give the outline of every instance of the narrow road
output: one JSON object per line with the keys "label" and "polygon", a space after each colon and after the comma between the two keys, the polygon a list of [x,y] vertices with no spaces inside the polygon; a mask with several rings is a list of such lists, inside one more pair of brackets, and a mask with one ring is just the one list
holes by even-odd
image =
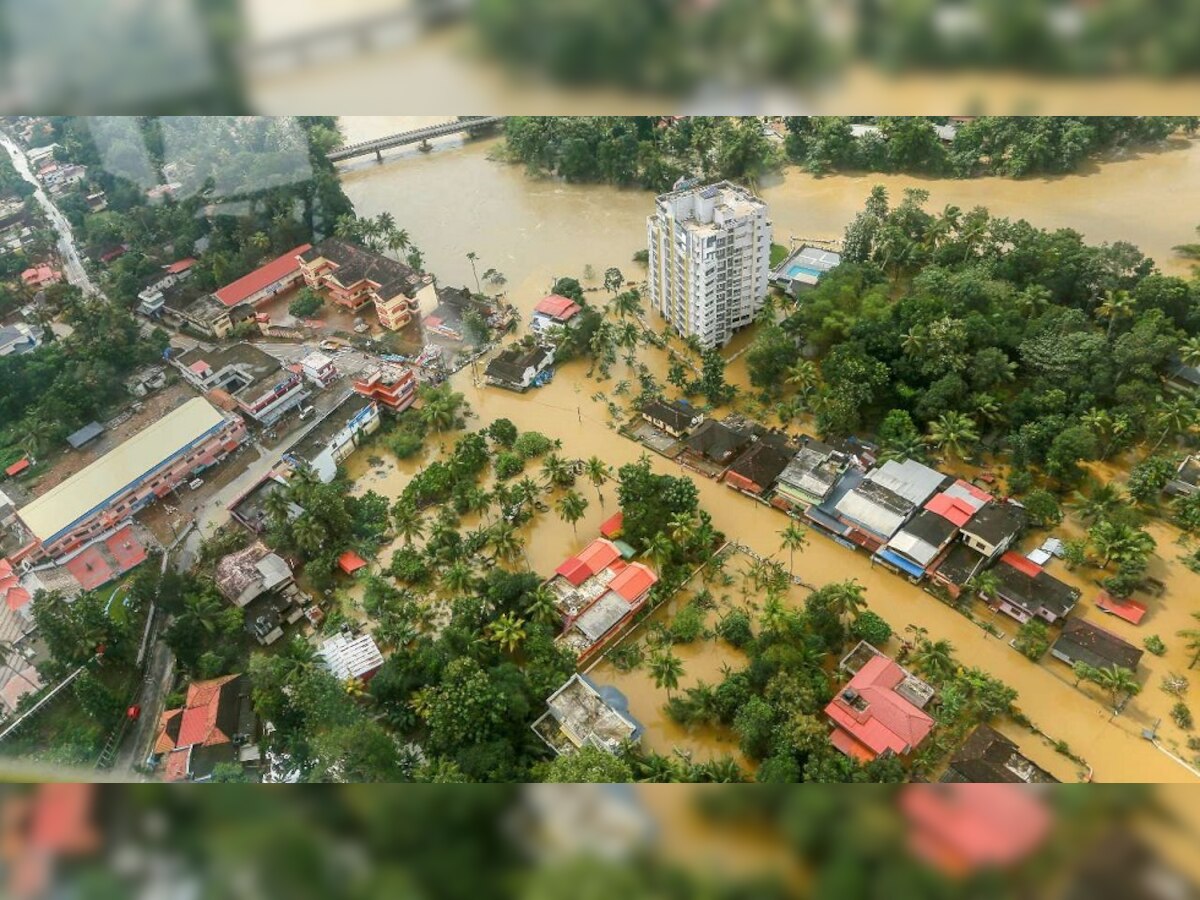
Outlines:
{"label": "narrow road", "polygon": [[8,152],[18,173],[35,187],[34,195],[59,237],[58,247],[67,281],[83,290],[86,295],[99,296],[100,292],[92,281],[85,268],[74,237],[70,223],[48,196],[33,173],[23,151],[5,132],[0,131],[0,143]]}

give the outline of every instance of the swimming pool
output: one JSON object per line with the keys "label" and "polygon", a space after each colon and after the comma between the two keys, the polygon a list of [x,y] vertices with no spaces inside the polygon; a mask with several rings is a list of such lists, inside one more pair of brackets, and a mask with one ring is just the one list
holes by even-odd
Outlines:
{"label": "swimming pool", "polygon": [[818,278],[823,274],[822,270],[808,266],[793,264],[787,271],[787,277],[794,279],[801,275],[806,275],[812,278]]}

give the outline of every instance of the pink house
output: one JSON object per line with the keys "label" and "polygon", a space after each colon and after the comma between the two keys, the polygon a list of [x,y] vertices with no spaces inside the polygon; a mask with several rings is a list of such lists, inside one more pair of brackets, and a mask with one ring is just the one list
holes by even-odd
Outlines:
{"label": "pink house", "polygon": [[887,752],[902,756],[916,748],[932,730],[935,720],[913,701],[927,700],[931,693],[925,685],[888,657],[862,644],[847,659],[856,655],[859,648],[866,647],[874,652],[824,710],[834,725],[831,742],[841,752],[861,762],[868,762]]}
{"label": "pink house", "polygon": [[24,270],[21,274],[22,281],[27,287],[39,288],[62,281],[62,274],[47,264],[43,263]]}

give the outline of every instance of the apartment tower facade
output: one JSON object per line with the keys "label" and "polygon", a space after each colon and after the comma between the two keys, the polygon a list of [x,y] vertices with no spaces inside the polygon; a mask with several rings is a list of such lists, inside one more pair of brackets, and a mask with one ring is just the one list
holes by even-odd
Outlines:
{"label": "apartment tower facade", "polygon": [[767,293],[772,227],[765,204],[748,189],[726,182],[705,186],[685,186],[657,197],[655,213],[648,218],[648,276],[651,304],[683,337],[695,337],[704,348],[724,346],[736,331],[750,324],[761,309]]}

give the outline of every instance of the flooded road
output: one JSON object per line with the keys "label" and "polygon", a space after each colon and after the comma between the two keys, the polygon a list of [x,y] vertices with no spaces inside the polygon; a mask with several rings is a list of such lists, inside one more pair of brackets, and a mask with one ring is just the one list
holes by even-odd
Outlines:
{"label": "flooded road", "polygon": [[[629,259],[642,245],[649,193],[528,180],[519,169],[487,160],[496,140],[465,143],[454,138],[428,155],[413,151],[380,166],[372,160],[350,168],[344,176],[345,188],[363,216],[389,210],[423,251],[442,283],[457,284],[472,278],[465,252],[476,251],[480,271],[493,266],[508,275],[508,299],[527,312],[557,275],[579,275],[584,265],[621,267],[628,278],[641,274]],[[1153,527],[1161,552],[1151,571],[1172,581],[1167,596],[1155,603],[1145,624],[1126,637],[1139,645],[1144,635],[1159,631],[1170,649],[1162,660],[1147,654],[1142,667],[1143,692],[1115,719],[1105,699],[1091,688],[1076,689],[1070,670],[1058,661],[1029,662],[1008,645],[1017,623],[996,619],[1006,638],[997,639],[912,584],[870,564],[869,558],[814,535],[796,562],[796,574],[813,585],[854,577],[865,586],[869,605],[901,633],[910,622],[927,628],[931,639],[949,639],[959,659],[999,677],[1019,692],[1018,708],[1054,740],[1064,741],[1087,762],[1096,781],[1183,782],[1198,778],[1141,736],[1171,705],[1157,686],[1163,671],[1186,671],[1187,660],[1175,631],[1185,625],[1200,579],[1173,561],[1177,553],[1168,526]],[[1174,170],[1194,190],[1200,183],[1200,152],[1195,144],[1185,150],[1106,164],[1094,174],[1073,180],[937,182],[931,204],[987,205],[1000,215],[1021,214],[1040,224],[1072,224],[1094,240],[1132,239],[1167,263],[1166,248],[1189,237],[1195,213],[1162,195],[1181,196],[1165,176]],[[613,367],[613,379],[601,383],[586,377],[586,362],[564,364],[548,386],[522,396],[477,384],[469,367],[452,379],[478,417],[468,423],[473,429],[505,416],[523,430],[538,430],[562,441],[564,457],[599,456],[615,467],[638,459],[644,448],[616,434],[605,406],[619,380],[634,378],[624,362]],[[835,236],[873,183],[882,182],[895,189],[916,180],[873,176],[814,179],[793,171],[765,191],[779,235]],[[737,751],[729,735],[689,734],[662,716],[665,691],[656,690],[645,672],[618,673],[604,662],[596,677],[616,684],[628,695],[632,712],[648,727],[647,745],[664,752],[678,745],[700,758]],[[700,500],[719,530],[763,555],[776,554],[786,517],[716,483],[697,477]],[[525,528],[529,567],[544,575],[588,542],[615,507],[615,486],[606,486],[603,508],[589,483],[578,488],[591,501],[576,534],[550,511]],[[352,476],[366,475],[357,489],[373,489],[394,499],[415,470],[416,463],[398,464],[379,447],[353,456],[347,468]],[[677,648],[686,668],[680,686],[719,679],[722,661],[710,642]],[[1026,730],[1002,725],[1036,761],[1066,780],[1087,775]],[[346,120],[353,140],[410,126],[410,121],[378,124],[371,132],[358,120]],[[1085,582],[1081,613],[1124,635],[1122,629],[1090,607],[1096,585]],[[665,369],[665,353],[643,347],[638,355],[659,377]],[[1165,718],[1159,737],[1181,744],[1183,735]],[[652,454],[655,470],[679,475],[679,466]],[[1066,576],[1062,563],[1053,563],[1052,575],[1090,579],[1090,570]],[[731,381],[744,377],[744,367],[731,367]],[[802,604],[805,592],[796,587],[791,601]],[[369,465],[370,455],[387,458],[382,465]]]}

